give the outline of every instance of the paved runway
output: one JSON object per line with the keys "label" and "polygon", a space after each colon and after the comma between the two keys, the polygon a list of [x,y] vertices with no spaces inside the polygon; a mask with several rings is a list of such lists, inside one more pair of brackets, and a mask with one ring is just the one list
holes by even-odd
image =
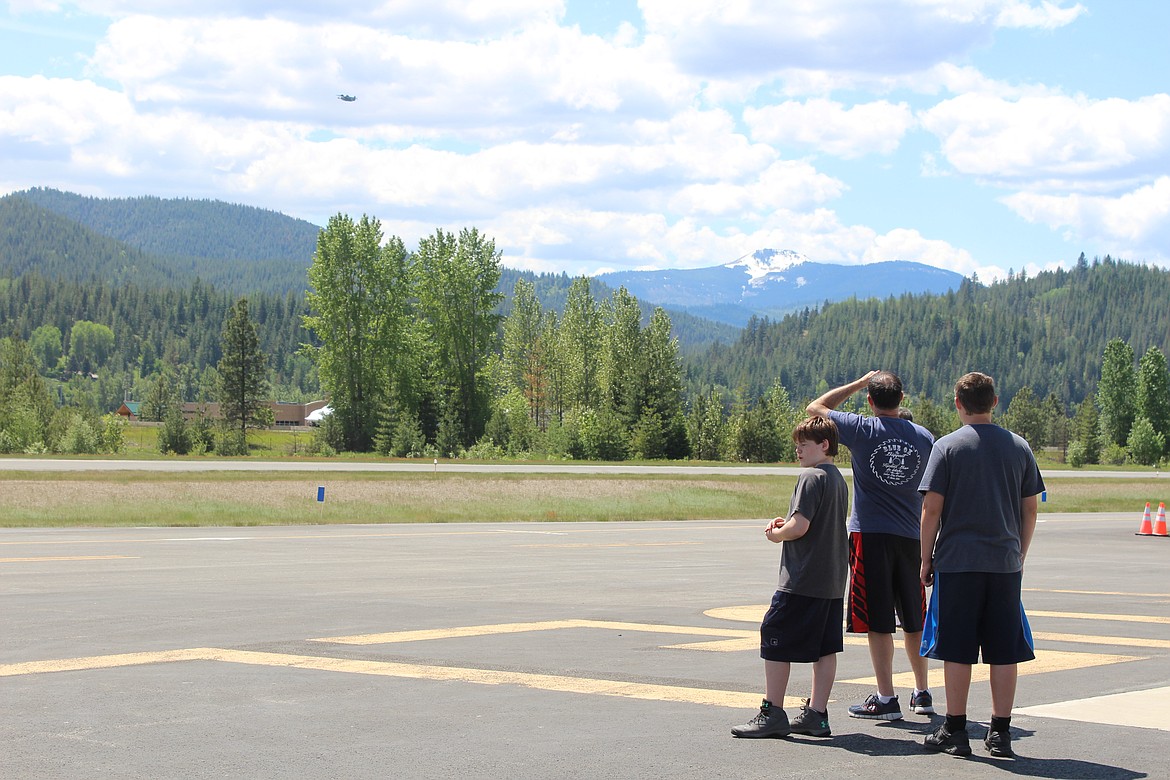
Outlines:
{"label": "paved runway", "polygon": [[[761,697],[762,665],[756,653],[756,622],[774,586],[777,548],[762,539],[762,521],[175,529],[0,529],[0,778],[451,778],[645,778],[947,777],[1170,778],[1170,540],[1136,537],[1137,517],[1128,515],[1043,515],[1025,577],[1025,600],[1037,640],[1038,660],[1022,667],[1014,726],[1020,758],[1013,762],[976,755],[965,760],[923,753],[919,743],[932,724],[924,715],[886,724],[848,719],[845,708],[873,690],[863,640],[848,636],[830,709],[833,738],[735,741],[728,728],[749,718]],[[985,724],[990,703],[985,681],[974,683],[969,716]],[[808,692],[809,669],[795,668],[788,707]],[[942,712],[942,680],[932,684]]]}

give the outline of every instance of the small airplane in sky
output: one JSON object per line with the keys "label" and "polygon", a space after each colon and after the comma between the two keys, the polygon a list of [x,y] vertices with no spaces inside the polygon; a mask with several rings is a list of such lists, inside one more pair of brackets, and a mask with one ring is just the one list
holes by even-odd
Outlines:
{"label": "small airplane in sky", "polygon": [[344,94],[340,94],[336,96],[341,100],[347,102],[353,102],[357,100],[356,96]]}

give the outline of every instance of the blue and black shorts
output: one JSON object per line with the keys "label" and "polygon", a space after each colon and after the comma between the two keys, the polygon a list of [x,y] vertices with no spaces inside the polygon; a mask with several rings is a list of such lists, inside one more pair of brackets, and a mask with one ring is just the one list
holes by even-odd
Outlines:
{"label": "blue and black shorts", "polygon": [[761,657],[766,660],[783,662],[812,663],[825,656],[843,652],[843,602],[841,598],[832,599],[816,598],[777,590],[761,625]]}
{"label": "blue and black shorts", "polygon": [[1022,573],[953,572],[945,573],[936,572],[921,647],[922,655],[938,660],[973,665],[981,659],[984,664],[1009,665],[1035,659],[1034,643],[1021,601]]}

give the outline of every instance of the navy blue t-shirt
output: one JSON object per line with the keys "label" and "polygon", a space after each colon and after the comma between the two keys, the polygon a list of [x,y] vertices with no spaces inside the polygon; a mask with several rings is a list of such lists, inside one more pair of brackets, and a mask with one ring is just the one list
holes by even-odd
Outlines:
{"label": "navy blue t-shirt", "polygon": [[841,443],[849,448],[852,458],[853,488],[853,503],[847,529],[852,532],[886,533],[915,539],[919,537],[922,497],[918,490],[921,476],[934,442],[933,435],[925,428],[907,420],[886,416],[866,416],[833,410],[828,416],[837,426]]}

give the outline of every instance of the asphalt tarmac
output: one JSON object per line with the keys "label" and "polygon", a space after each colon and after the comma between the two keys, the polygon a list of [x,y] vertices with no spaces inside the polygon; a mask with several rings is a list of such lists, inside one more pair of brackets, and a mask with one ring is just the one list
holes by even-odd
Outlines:
{"label": "asphalt tarmac", "polygon": [[[829,709],[833,737],[736,741],[728,729],[752,717],[763,692],[755,629],[775,585],[778,548],[763,539],[763,519],[721,522],[106,529],[0,529],[0,777],[17,780],[63,778],[684,778],[911,777],[1170,778],[1170,539],[1138,537],[1140,510],[1124,514],[1043,515],[1025,572],[1025,602],[1036,638],[1038,660],[1022,666],[1013,729],[1018,759],[992,759],[980,745],[990,706],[987,684],[977,673],[968,710],[974,755],[966,760],[924,752],[920,741],[942,718],[909,714],[908,664],[899,650],[895,665],[906,719],[887,723],[849,719],[846,708],[874,690],[864,638],[847,636]],[[810,669],[796,666],[789,691],[789,712],[808,691]],[[931,668],[936,708],[946,711],[940,669]]]}

